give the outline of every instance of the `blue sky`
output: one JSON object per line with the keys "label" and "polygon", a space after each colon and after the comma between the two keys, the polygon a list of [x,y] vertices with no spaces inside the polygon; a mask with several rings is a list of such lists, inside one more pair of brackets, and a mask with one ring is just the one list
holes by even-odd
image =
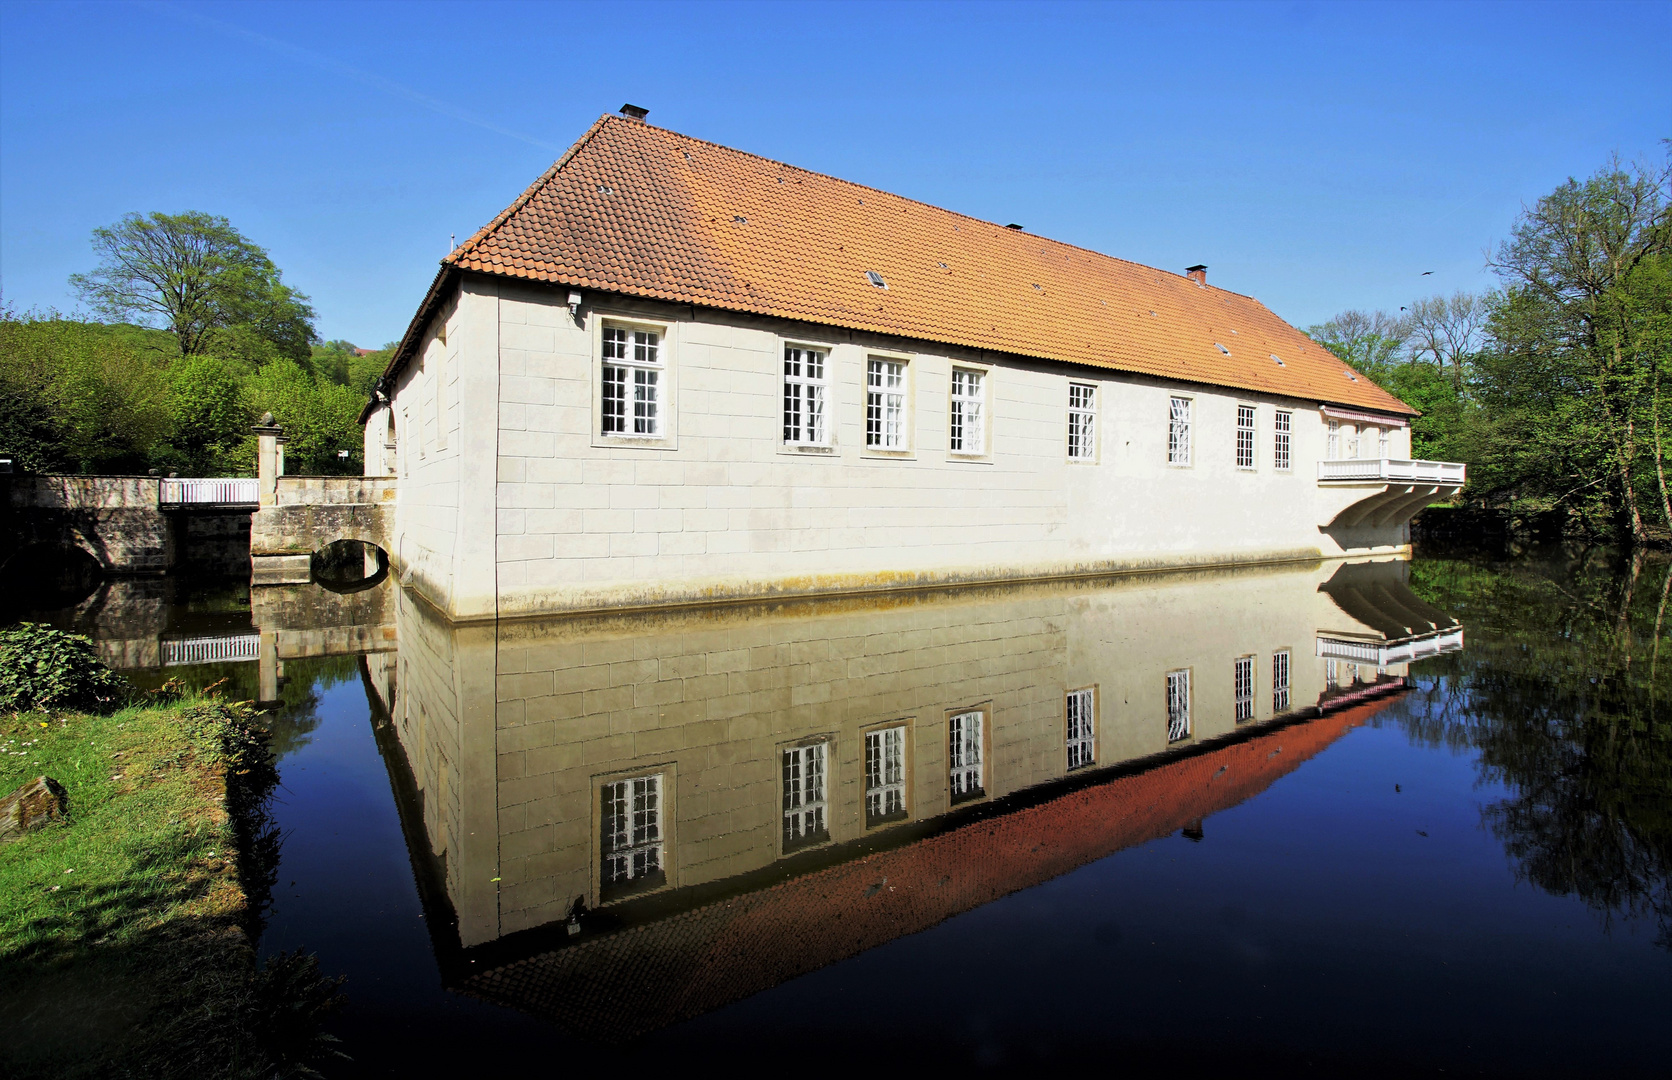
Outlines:
{"label": "blue sky", "polygon": [[633,101],[658,125],[1168,270],[1206,262],[1211,282],[1256,296],[1302,327],[1349,307],[1394,309],[1421,294],[1489,286],[1483,252],[1506,234],[1519,208],[1570,176],[1590,174],[1613,154],[1659,158],[1672,124],[1672,4],[725,4],[374,4],[0,3],[0,288],[12,308],[75,308],[67,275],[93,266],[89,231],[130,211],[198,209],[224,215],[273,255],[289,282],[314,298],[321,335],[373,346],[400,336],[453,233],[465,238],[508,203],[601,114]]}

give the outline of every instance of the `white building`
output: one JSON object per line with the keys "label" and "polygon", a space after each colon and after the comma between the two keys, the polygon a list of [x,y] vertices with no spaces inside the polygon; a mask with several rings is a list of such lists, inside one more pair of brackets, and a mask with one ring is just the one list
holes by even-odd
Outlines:
{"label": "white building", "polygon": [[446,258],[366,413],[366,472],[399,478],[390,555],[402,579],[456,621],[585,609],[1109,573],[1132,569],[1303,560],[1404,550],[1411,513],[1462,484],[1462,466],[1409,461],[1409,407],[1361,377],[1253,299],[1206,285],[1204,267],[1180,275],[1140,266],[658,129],[633,118],[606,116],[510,207]]}

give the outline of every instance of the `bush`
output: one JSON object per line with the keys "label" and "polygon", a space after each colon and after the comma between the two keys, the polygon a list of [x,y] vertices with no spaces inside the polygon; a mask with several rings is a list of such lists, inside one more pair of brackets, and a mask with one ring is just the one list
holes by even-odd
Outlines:
{"label": "bush", "polygon": [[101,662],[93,642],[85,636],[58,631],[45,624],[24,622],[0,631],[0,711],[19,711],[53,708],[75,708],[90,711],[106,711],[121,703],[128,695],[130,686]]}

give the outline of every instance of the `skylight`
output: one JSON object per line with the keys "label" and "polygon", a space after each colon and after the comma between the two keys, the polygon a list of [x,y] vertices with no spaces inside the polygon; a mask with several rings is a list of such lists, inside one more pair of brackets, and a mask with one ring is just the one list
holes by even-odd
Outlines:
{"label": "skylight", "polygon": [[1223,345],[1217,342],[1214,343],[1215,348],[1223,354],[1228,357],[1231,355],[1230,351]]}
{"label": "skylight", "polygon": [[1271,359],[1280,366],[1286,366],[1283,360],[1275,354],[1269,354]]}
{"label": "skylight", "polygon": [[880,273],[873,271],[866,271],[865,275],[868,281],[872,286],[886,289],[887,285]]}

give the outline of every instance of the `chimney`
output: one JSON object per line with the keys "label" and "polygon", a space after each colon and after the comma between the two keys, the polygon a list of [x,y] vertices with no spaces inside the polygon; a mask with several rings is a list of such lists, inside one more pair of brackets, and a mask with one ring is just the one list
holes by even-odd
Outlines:
{"label": "chimney", "polygon": [[629,119],[642,122],[648,113],[648,109],[630,104],[624,104],[619,111],[621,115]]}
{"label": "chimney", "polygon": [[1198,285],[1198,287],[1205,287],[1207,266],[1203,264],[1199,264],[1187,267],[1185,272],[1187,277]]}

